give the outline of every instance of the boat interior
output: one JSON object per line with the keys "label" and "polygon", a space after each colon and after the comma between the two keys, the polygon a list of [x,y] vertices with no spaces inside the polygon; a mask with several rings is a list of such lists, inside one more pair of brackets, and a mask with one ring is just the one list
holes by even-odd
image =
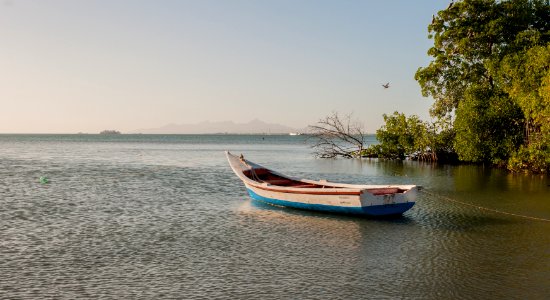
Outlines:
{"label": "boat interior", "polygon": [[300,181],[291,179],[275,174],[269,170],[264,168],[257,168],[243,171],[244,175],[253,180],[260,183],[267,183],[271,185],[298,188],[336,188],[332,186],[327,186],[310,183]]}

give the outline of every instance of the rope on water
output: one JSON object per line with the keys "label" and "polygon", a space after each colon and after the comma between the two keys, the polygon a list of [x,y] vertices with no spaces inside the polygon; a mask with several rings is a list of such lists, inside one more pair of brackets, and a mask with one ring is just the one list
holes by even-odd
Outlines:
{"label": "rope on water", "polygon": [[489,208],[480,206],[473,204],[461,201],[444,196],[432,193],[428,191],[427,192],[425,188],[420,189],[420,191],[425,194],[430,196],[435,197],[451,202],[456,203],[475,208],[480,210],[492,212],[494,213],[508,215],[516,217],[528,219],[532,220],[550,222],[550,219],[535,217],[518,214],[503,211]]}

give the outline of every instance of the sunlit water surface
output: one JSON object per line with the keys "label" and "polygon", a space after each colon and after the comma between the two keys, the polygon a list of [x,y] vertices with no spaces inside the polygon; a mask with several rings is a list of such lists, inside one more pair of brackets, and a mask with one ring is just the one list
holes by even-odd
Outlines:
{"label": "sunlit water surface", "polygon": [[[476,166],[439,166],[409,162],[387,162],[372,160],[315,160],[302,136],[169,136],[129,135],[111,136],[89,135],[0,135],[0,298],[23,299],[35,298],[262,299],[488,299],[550,299],[550,222],[496,213],[461,204],[457,201],[496,210],[550,220],[550,182],[547,177],[510,174]],[[382,219],[342,216],[273,207],[251,202],[242,184],[229,168],[223,150],[243,153],[248,159],[296,177],[373,184],[401,183],[422,185],[425,189],[412,209],[399,218]],[[49,185],[38,182],[41,175],[50,179]]]}

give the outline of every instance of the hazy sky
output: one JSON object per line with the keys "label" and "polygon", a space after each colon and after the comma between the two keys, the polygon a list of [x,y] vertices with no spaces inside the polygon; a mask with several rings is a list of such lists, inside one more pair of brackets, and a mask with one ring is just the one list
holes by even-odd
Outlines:
{"label": "hazy sky", "polygon": [[[426,52],[432,43],[427,37],[427,26],[436,12],[446,7],[449,2],[438,0],[401,1],[303,0],[197,0],[193,1],[127,0],[0,0],[0,133],[55,133],[98,132],[104,129],[116,129],[124,132],[142,128],[158,127],[170,123],[194,123],[207,120],[245,122],[255,119],[303,128],[335,110],[343,114],[351,113],[364,123],[368,132],[374,132],[383,123],[382,114],[397,110],[427,119],[432,100],[421,96],[419,85],[414,79],[414,71],[430,62]],[[391,87],[385,90],[380,84],[390,82]]]}

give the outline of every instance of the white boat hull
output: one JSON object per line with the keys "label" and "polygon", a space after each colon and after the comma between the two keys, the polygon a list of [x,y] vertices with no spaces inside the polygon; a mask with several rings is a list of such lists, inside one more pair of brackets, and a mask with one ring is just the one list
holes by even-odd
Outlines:
{"label": "white boat hull", "polygon": [[250,197],[254,200],[259,201],[278,206],[337,213],[360,215],[380,216],[401,214],[413,207],[415,203],[413,200],[417,190],[407,192],[407,195],[394,195],[372,196],[366,194],[362,194],[358,196],[352,195],[322,195],[294,194],[282,193],[264,190],[247,185],[247,191]]}

